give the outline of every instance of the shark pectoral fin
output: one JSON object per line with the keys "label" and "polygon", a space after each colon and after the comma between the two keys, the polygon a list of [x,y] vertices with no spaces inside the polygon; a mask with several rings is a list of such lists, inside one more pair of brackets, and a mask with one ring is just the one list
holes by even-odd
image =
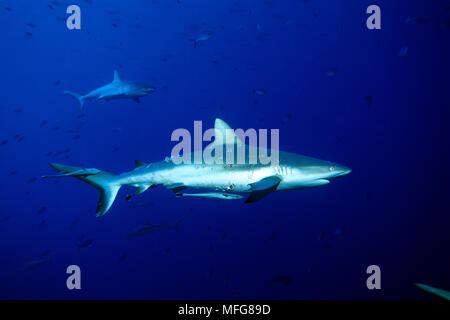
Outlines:
{"label": "shark pectoral fin", "polygon": [[139,97],[136,97],[132,99],[137,103],[140,103],[140,101]]}
{"label": "shark pectoral fin", "polygon": [[164,186],[168,189],[172,190],[173,192],[177,194],[178,193],[187,187],[184,184],[180,183],[175,183],[173,184],[165,184]]}
{"label": "shark pectoral fin", "polygon": [[441,298],[448,300],[450,300],[450,292],[445,290],[440,289],[423,284],[417,283],[414,284],[414,285],[424,291],[435,295]]}
{"label": "shark pectoral fin", "polygon": [[260,200],[272,192],[275,191],[282,179],[277,176],[271,176],[263,179],[257,182],[250,184],[252,192],[245,202],[245,203],[249,203],[258,201]]}

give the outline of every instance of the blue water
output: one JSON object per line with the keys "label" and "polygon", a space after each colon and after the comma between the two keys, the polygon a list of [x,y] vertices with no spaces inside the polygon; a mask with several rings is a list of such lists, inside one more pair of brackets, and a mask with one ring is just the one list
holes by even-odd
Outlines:
{"label": "blue water", "polygon": [[[449,192],[449,42],[450,32],[443,22],[450,17],[449,1],[376,1],[382,12],[382,30],[369,31],[365,25],[369,1],[211,1],[185,0],[75,1],[82,9],[82,30],[66,29],[66,7],[74,1],[46,1],[4,0],[0,2],[1,67],[0,136],[0,172],[2,184],[0,218],[0,299],[155,299],[242,298],[267,299],[388,299],[427,298],[413,283],[419,282],[445,289],[450,289]],[[98,191],[76,179],[42,180],[41,175],[54,173],[48,164],[52,162],[100,169],[116,173],[132,170],[135,158],[147,162],[162,161],[176,144],[169,139],[174,128],[193,129],[193,120],[202,120],[205,129],[212,127],[217,116],[236,128],[280,128],[280,149],[332,161],[353,168],[353,173],[320,188],[276,193],[256,203],[191,198],[177,199],[171,191],[161,187],[150,190],[128,202],[124,198],[134,188],[123,188],[107,216],[95,218]],[[141,99],[140,105],[131,100],[87,102],[81,114],[75,101],[63,93],[63,89],[84,93],[112,81],[114,68],[125,78],[155,86],[157,91]],[[148,220],[154,224],[173,223],[187,214],[178,231],[168,230],[129,240],[125,235]],[[66,267],[75,263],[82,269],[82,290],[66,289]],[[381,268],[381,290],[366,289],[366,267],[375,264]],[[41,257],[47,262],[25,272],[18,272],[22,266]],[[212,37],[194,46],[188,38],[197,37],[206,31],[213,31]],[[270,279],[287,275],[293,283],[270,283]],[[77,248],[80,238],[94,240],[91,247]],[[430,22],[404,22],[414,17],[430,17]],[[407,56],[399,57],[400,50],[407,45]],[[268,91],[262,96],[254,93],[255,88]],[[366,97],[373,97],[370,107]]]}

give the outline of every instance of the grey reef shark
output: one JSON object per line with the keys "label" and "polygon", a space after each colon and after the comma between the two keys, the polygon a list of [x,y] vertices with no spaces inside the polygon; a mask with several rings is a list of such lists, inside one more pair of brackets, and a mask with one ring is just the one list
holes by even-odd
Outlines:
{"label": "grey reef shark", "polygon": [[112,82],[101,87],[93,90],[85,95],[81,95],[77,93],[70,91],[65,90],[64,93],[71,96],[79,102],[80,109],[82,109],[85,101],[92,100],[106,100],[106,101],[114,99],[132,99],[139,103],[141,97],[148,95],[148,94],[153,92],[157,89],[154,87],[139,83],[125,80],[122,80],[117,70],[114,70],[114,78]]}
{"label": "grey reef shark", "polygon": [[[136,160],[134,170],[117,175],[93,168],[82,168],[53,163],[49,165],[60,174],[53,176],[46,176],[42,178],[57,177],[73,177],[87,183],[101,192],[96,211],[97,218],[106,214],[111,207],[121,186],[132,186],[137,188],[134,195],[138,195],[153,187],[163,186],[171,190],[179,197],[199,197],[225,199],[229,200],[242,198],[238,193],[249,194],[246,203],[255,202],[276,191],[310,188],[326,185],[335,179],[349,174],[351,169],[335,163],[288,152],[279,151],[277,163],[262,164],[259,158],[257,162],[250,161],[246,155],[244,163],[238,164],[220,164],[216,162],[211,163],[200,156],[201,160],[188,163],[175,161],[173,157],[167,158],[163,161],[149,164]],[[214,144],[214,148],[226,148],[238,146],[243,147],[246,153],[250,153],[254,147],[259,151],[260,147],[247,145],[242,142],[231,128],[223,120],[215,119],[214,136],[227,136],[226,142],[216,138],[207,148]],[[207,190],[214,192],[184,194],[179,192],[187,188]],[[186,154],[194,159],[200,150]],[[129,200],[133,195],[128,195],[126,199]],[[232,139],[228,139],[230,132]]]}

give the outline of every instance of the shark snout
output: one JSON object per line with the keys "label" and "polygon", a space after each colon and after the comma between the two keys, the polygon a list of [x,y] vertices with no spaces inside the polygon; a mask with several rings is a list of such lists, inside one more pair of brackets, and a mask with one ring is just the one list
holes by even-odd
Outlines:
{"label": "shark snout", "polygon": [[142,90],[146,92],[146,93],[150,93],[156,90],[156,88],[154,87],[147,87]]}
{"label": "shark snout", "polygon": [[352,171],[352,169],[345,167],[341,167],[339,176],[344,176],[350,174]]}
{"label": "shark snout", "polygon": [[333,166],[329,166],[328,171],[329,169],[329,174],[327,178],[329,180],[334,179],[345,176],[351,173],[352,171],[353,170],[349,168],[344,166],[338,165],[331,165]]}

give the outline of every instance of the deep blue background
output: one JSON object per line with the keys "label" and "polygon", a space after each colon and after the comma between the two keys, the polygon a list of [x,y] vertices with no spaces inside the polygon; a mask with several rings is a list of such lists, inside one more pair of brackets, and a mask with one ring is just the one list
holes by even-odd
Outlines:
{"label": "deep blue background", "polygon": [[[428,297],[411,284],[421,282],[449,290],[450,286],[449,193],[449,48],[450,30],[441,23],[450,17],[450,1],[375,1],[382,9],[382,31],[369,31],[365,26],[367,6],[374,1],[202,1],[198,0],[62,1],[53,4],[49,1],[2,0],[0,4],[1,68],[0,139],[8,142],[0,147],[1,204],[0,215],[0,298],[128,298],[151,299],[176,298],[268,298],[283,299],[376,298],[399,299]],[[109,213],[100,220],[94,214],[98,196],[96,190],[74,179],[40,180],[40,175],[52,173],[49,162],[103,169],[117,173],[133,169],[133,159],[156,163],[171,153],[170,133],[178,127],[192,129],[194,120],[202,120],[205,128],[211,127],[218,116],[236,128],[280,128],[281,149],[332,161],[351,167],[353,173],[322,188],[276,193],[255,204],[201,199],[177,199],[165,188],[155,188],[127,203],[123,197],[133,189],[122,190]],[[75,101],[62,93],[64,89],[84,93],[111,81],[116,67],[124,79],[142,81],[159,89],[138,104],[131,100],[86,102],[83,119]],[[172,223],[192,210],[177,232],[171,230],[136,239],[126,239],[126,233],[148,220],[154,223]],[[82,31],[69,31],[65,25],[67,5],[76,3],[82,7]],[[67,291],[65,268],[72,263],[82,268],[82,291]],[[366,287],[366,267],[374,263],[382,267],[382,291],[369,291]],[[52,262],[22,274],[14,272],[25,263],[36,258],[49,249]],[[269,281],[280,274],[292,277],[293,284],[269,286]],[[214,35],[194,48],[188,38],[196,37],[209,29]],[[94,239],[93,247],[78,249],[75,245],[81,235]],[[342,227],[346,232],[331,239],[319,240],[320,232],[333,232]],[[404,22],[409,17],[430,17],[430,23]],[[397,55],[403,46],[409,46],[408,56],[401,58]],[[265,97],[253,94],[256,87],[267,90]],[[17,134],[26,137],[20,143],[13,137]],[[370,108],[364,97],[374,96]],[[333,77],[326,74],[336,67],[338,71]],[[73,229],[69,227],[76,218],[80,221]],[[277,235],[273,241],[266,241],[275,231]],[[37,213],[44,205],[47,209],[42,215]],[[123,251],[128,257],[119,263]],[[70,147],[70,152],[54,155]]]}

